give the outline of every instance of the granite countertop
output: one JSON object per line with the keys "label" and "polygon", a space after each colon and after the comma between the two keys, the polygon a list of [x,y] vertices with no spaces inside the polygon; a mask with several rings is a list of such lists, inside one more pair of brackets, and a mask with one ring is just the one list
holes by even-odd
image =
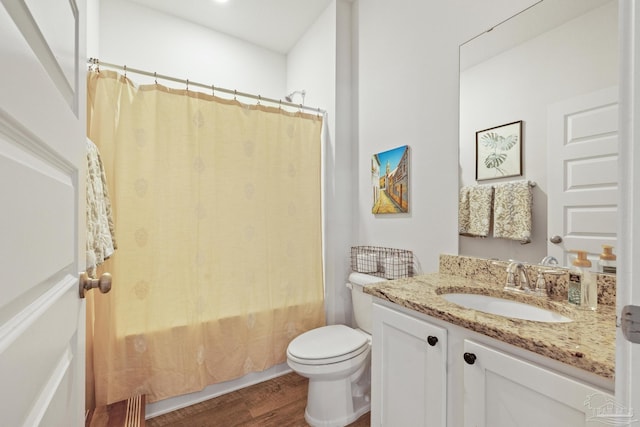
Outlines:
{"label": "granite countertop", "polygon": [[[614,379],[616,330],[615,321],[615,306],[599,305],[596,312],[579,310],[564,301],[554,301],[548,298],[503,291],[503,284],[484,283],[470,278],[440,273],[434,273],[374,284],[365,287],[365,293],[432,317],[448,322],[567,364],[593,373],[608,379]],[[574,320],[567,323],[549,323],[508,318],[465,308],[445,300],[439,295],[447,293],[474,293],[500,297],[530,304],[555,311]]]}

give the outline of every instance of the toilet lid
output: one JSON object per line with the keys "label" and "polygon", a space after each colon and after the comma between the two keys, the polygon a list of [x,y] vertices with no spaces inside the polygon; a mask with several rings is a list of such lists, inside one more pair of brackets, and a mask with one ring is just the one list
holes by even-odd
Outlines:
{"label": "toilet lid", "polygon": [[288,347],[288,353],[295,358],[312,361],[313,360],[319,361],[320,360],[333,359],[353,353],[360,353],[363,347],[368,347],[368,339],[364,334],[344,325],[331,325],[311,330],[302,334],[293,340]]}

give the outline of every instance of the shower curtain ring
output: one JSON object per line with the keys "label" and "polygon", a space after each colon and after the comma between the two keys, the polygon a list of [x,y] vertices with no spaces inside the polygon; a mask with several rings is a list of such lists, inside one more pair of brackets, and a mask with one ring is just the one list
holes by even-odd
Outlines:
{"label": "shower curtain ring", "polygon": [[261,99],[261,95],[258,95],[258,100],[257,105],[260,105]]}
{"label": "shower curtain ring", "polygon": [[234,100],[237,100],[236,96],[237,94],[237,90],[234,89]]}
{"label": "shower curtain ring", "polygon": [[213,84],[211,86],[212,92],[212,96],[215,96],[215,88]]}
{"label": "shower curtain ring", "polygon": [[154,70],[154,80],[156,85],[158,84],[157,79],[157,74]]}
{"label": "shower curtain ring", "polygon": [[189,91],[189,79],[186,79],[186,90]]}
{"label": "shower curtain ring", "polygon": [[127,66],[125,65],[123,66],[124,72],[124,76],[126,79],[127,75]]}

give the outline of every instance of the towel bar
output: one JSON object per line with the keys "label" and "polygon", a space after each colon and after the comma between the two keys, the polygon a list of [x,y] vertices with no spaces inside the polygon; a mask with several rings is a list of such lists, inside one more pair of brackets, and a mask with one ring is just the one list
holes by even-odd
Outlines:
{"label": "towel bar", "polygon": [[[537,183],[534,181],[529,181],[528,183],[530,187],[536,187]],[[492,189],[493,187],[495,190],[496,185],[492,185]]]}

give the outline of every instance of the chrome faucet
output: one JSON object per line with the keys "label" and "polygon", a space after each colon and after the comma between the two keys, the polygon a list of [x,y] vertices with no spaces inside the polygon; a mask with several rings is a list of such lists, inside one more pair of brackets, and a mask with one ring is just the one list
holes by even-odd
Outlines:
{"label": "chrome faucet", "polygon": [[506,283],[504,289],[505,290],[507,291],[515,289],[515,280],[514,276],[513,267],[515,264],[515,262],[511,261],[508,265],[506,269],[507,276]]}
{"label": "chrome faucet", "polygon": [[[527,293],[531,291],[530,287],[530,283],[523,263],[515,261],[511,261],[507,268],[507,281],[504,290],[513,291],[523,291]],[[518,285],[516,285],[516,276],[518,281]]]}
{"label": "chrome faucet", "polygon": [[559,265],[557,258],[556,258],[553,256],[546,256],[541,260],[540,264],[544,266],[555,266]]}
{"label": "chrome faucet", "polygon": [[520,282],[520,289],[526,292],[530,292],[530,288],[529,279],[526,272],[524,265],[521,263],[516,263],[515,267],[515,271],[518,275],[518,278]]}
{"label": "chrome faucet", "polygon": [[532,291],[535,295],[542,296],[547,296],[546,281],[544,275],[545,272],[549,272],[549,270],[545,270],[539,269],[538,271],[536,280],[534,285],[532,289]]}

